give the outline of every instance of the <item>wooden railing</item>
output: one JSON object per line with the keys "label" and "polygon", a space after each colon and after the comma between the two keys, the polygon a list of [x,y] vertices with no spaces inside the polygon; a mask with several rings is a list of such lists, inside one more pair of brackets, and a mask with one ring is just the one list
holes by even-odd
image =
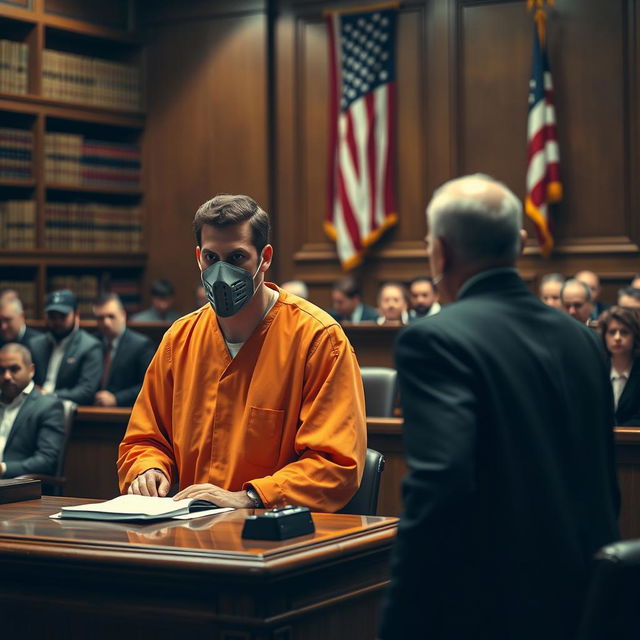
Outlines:
{"label": "wooden railing", "polygon": [[[66,495],[82,497],[111,498],[118,494],[116,467],[118,445],[125,432],[130,413],[129,409],[108,409],[89,407],[80,407],[70,441],[65,474],[67,478]],[[367,418],[368,446],[383,453],[387,460],[382,478],[378,506],[379,515],[399,515],[401,511],[401,483],[406,471],[402,438],[402,418]],[[616,447],[618,470],[622,499],[620,525],[624,538],[640,537],[640,428],[618,427],[616,431]]]}

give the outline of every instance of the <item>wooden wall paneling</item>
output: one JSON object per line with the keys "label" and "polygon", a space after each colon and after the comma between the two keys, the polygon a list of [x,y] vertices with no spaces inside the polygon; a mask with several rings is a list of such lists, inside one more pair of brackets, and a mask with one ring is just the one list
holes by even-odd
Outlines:
{"label": "wooden wall paneling", "polygon": [[[323,232],[327,196],[328,60],[326,29],[322,11],[330,5],[307,2],[281,1],[279,5],[276,33],[277,162],[278,166],[277,198],[279,215],[291,224],[280,224],[277,233],[282,279],[301,278],[311,285],[312,299],[322,305],[329,305],[331,283],[343,275],[333,245]],[[438,68],[447,58],[447,29],[442,36],[442,26],[449,24],[449,1],[437,3],[411,2],[401,4],[398,26],[398,50],[397,169],[399,225],[387,233],[357,272],[363,282],[365,299],[374,304],[378,284],[389,279],[407,280],[417,273],[426,271],[424,207],[430,190],[428,166],[437,165],[427,143],[429,127],[435,140],[448,140],[448,77]],[[444,98],[430,111],[427,107],[427,70],[434,70],[434,90]],[[346,1],[330,7],[351,6]],[[434,35],[433,43],[427,38]]]}
{"label": "wooden wall paneling", "polygon": [[[435,187],[451,176],[478,170],[496,174],[523,196],[526,165],[526,92],[531,62],[532,21],[520,1],[480,2],[454,0],[435,3],[403,3],[399,21],[398,82],[398,183],[400,223],[376,246],[358,273],[365,283],[365,299],[373,304],[378,284],[388,279],[407,280],[428,268],[422,241],[425,230],[424,207]],[[606,300],[613,301],[618,290],[636,270],[638,251],[634,241],[634,180],[629,197],[625,197],[624,175],[633,171],[634,152],[628,152],[621,141],[630,138],[629,149],[637,148],[635,133],[638,115],[625,95],[634,96],[637,43],[634,29],[623,39],[624,17],[635,13],[620,2],[608,6],[592,1],[587,4],[564,3],[550,19],[551,59],[555,76],[567,197],[558,210],[558,249],[551,260],[542,260],[532,238],[520,266],[534,290],[541,275],[554,270],[569,275],[588,266],[602,274]],[[282,217],[278,239],[283,278],[300,277],[310,282],[313,300],[328,306],[331,284],[341,274],[333,246],[325,237],[322,228],[326,203],[326,121],[327,61],[325,29],[321,13],[326,3],[281,2],[276,40],[279,213]],[[596,51],[585,51],[583,41],[589,39],[602,11],[605,28],[603,66]],[[595,64],[611,99],[593,104],[593,83],[586,80]],[[585,183],[600,195],[573,195],[576,183]],[[600,130],[583,149],[582,137],[594,128]],[[611,166],[599,174],[598,167],[612,153]],[[574,123],[573,103],[580,105]],[[602,215],[611,208],[616,214]],[[525,223],[533,237],[531,223]]]}
{"label": "wooden wall paneling", "polygon": [[192,219],[198,206],[217,193],[247,193],[268,209],[269,201],[267,131],[267,26],[266,3],[236,2],[232,8],[228,4],[163,2],[156,13],[151,3],[141,16],[146,29],[147,51],[148,120],[144,148],[146,206],[148,214],[147,234],[149,255],[147,284],[157,278],[169,278],[177,287],[177,309],[184,313],[194,308],[194,288],[199,276],[194,253],[195,242],[191,230]]}

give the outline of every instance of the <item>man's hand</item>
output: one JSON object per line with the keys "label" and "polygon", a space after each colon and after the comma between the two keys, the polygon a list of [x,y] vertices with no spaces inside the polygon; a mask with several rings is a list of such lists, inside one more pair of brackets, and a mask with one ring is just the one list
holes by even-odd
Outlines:
{"label": "man's hand", "polygon": [[166,496],[170,488],[169,481],[162,471],[156,469],[149,469],[135,478],[130,485],[128,489],[128,494],[142,495],[147,496],[162,497]]}
{"label": "man's hand", "polygon": [[117,401],[115,395],[107,390],[102,390],[95,393],[94,404],[96,406],[110,407],[114,407],[117,405]]}
{"label": "man's hand", "polygon": [[175,495],[174,500],[189,498],[201,499],[210,501],[219,507],[248,508],[253,508],[253,502],[244,490],[233,492],[225,490],[215,485],[206,483],[192,485],[184,489]]}

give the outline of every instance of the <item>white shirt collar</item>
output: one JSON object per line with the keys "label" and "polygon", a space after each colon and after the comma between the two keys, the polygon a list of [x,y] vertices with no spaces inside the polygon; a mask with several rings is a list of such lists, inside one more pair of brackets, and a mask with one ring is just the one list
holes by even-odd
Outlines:
{"label": "white shirt collar", "polygon": [[610,378],[611,380],[615,380],[619,378],[623,378],[623,377],[627,380],[628,380],[630,375],[631,367],[630,367],[625,370],[621,372],[617,372],[613,366],[614,365],[611,365],[610,374]]}

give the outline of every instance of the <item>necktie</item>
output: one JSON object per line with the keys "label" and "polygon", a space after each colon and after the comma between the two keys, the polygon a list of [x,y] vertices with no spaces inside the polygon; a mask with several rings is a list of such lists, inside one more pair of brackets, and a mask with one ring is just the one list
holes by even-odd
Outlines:
{"label": "necktie", "polygon": [[104,365],[103,374],[101,380],[100,389],[104,390],[108,381],[110,369],[112,353],[112,342],[108,341],[105,348],[104,357]]}

